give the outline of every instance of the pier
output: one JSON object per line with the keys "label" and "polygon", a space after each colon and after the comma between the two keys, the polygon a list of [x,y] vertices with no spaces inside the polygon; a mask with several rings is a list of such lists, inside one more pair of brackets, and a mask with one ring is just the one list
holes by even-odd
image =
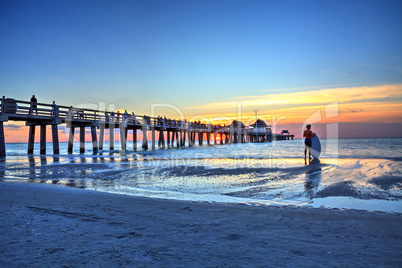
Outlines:
{"label": "pier", "polygon": [[[162,148],[182,147],[187,146],[191,147],[197,145],[202,146],[205,140],[207,145],[218,144],[240,143],[253,142],[270,142],[274,140],[287,140],[295,138],[286,129],[279,134],[271,133],[271,127],[266,122],[259,119],[253,124],[248,127],[239,121],[234,120],[230,125],[216,125],[199,122],[190,122],[186,120],[178,121],[160,117],[140,116],[133,114],[104,111],[53,104],[35,103],[2,97],[0,108],[0,156],[6,156],[5,142],[4,123],[10,121],[23,121],[29,128],[27,154],[33,154],[36,129],[39,125],[40,133],[40,154],[46,154],[46,144],[47,126],[51,126],[53,153],[60,154],[58,128],[62,123],[69,128],[68,147],[68,153],[72,154],[73,150],[75,130],[79,128],[79,142],[80,154],[85,153],[85,130],[90,128],[93,154],[97,154],[103,149],[105,137],[105,130],[109,129],[109,150],[114,151],[115,129],[119,129],[121,148],[123,152],[130,149],[137,150],[138,142],[138,131],[142,131],[142,140],[141,147],[146,150],[148,146],[148,135],[150,131],[151,141],[151,149]],[[133,141],[133,148],[127,148],[127,141],[130,137]]]}

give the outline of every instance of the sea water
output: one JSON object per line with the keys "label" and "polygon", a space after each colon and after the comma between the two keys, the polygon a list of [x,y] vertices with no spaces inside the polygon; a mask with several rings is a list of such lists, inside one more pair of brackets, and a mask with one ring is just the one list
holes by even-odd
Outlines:
{"label": "sea water", "polygon": [[[364,139],[321,139],[322,151],[320,158],[304,162],[304,141],[300,139],[262,143],[224,144],[164,149],[134,151],[132,142],[128,142],[126,152],[105,150],[96,155],[92,155],[92,143],[85,143],[86,153],[80,155],[78,145],[71,156],[67,154],[67,143],[60,143],[60,155],[52,155],[52,143],[47,143],[47,156],[39,156],[39,144],[35,144],[34,155],[26,155],[27,144],[6,144],[7,157],[0,162],[0,178],[4,181],[55,184],[92,190],[154,198],[163,198],[198,201],[243,203],[253,205],[288,205],[356,209],[375,210],[391,212],[402,212],[401,200],[402,196],[402,138],[366,138]],[[117,141],[115,148],[121,148]],[[103,148],[110,147],[107,142]]]}

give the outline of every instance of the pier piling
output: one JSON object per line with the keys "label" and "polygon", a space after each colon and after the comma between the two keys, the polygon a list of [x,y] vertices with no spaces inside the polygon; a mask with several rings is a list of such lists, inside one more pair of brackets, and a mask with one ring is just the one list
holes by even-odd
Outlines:
{"label": "pier piling", "polygon": [[42,155],[46,154],[46,125],[42,125],[44,124],[40,125],[40,154]]}
{"label": "pier piling", "polygon": [[103,150],[104,137],[105,125],[103,124],[100,125],[99,134],[99,150]]}
{"label": "pier piling", "polygon": [[171,133],[171,147],[173,148],[174,147],[175,133],[173,130]]}
{"label": "pier piling", "polygon": [[81,126],[80,129],[80,154],[84,154],[85,152],[85,127]]}
{"label": "pier piling", "polygon": [[202,132],[198,132],[199,146],[202,146],[203,144],[203,133]]}
{"label": "pier piling", "polygon": [[96,130],[96,126],[91,126],[91,133],[93,149],[93,154],[97,154],[99,150],[98,149],[97,135]]}
{"label": "pier piling", "polygon": [[151,136],[152,141],[151,143],[153,151],[155,148],[155,127],[153,126],[151,126]]}
{"label": "pier piling", "polygon": [[58,154],[60,153],[59,150],[59,143],[58,132],[58,128],[57,124],[52,124],[52,136],[53,148],[53,152],[54,154]]}
{"label": "pier piling", "polygon": [[167,130],[167,148],[171,148],[170,143],[170,132],[171,131]]}
{"label": "pier piling", "polygon": [[[73,147],[75,127],[71,126],[70,127],[69,135],[68,146],[68,154],[72,154],[73,150]],[[34,129],[33,130],[34,132]]]}
{"label": "pier piling", "polygon": [[133,150],[137,150],[137,129],[133,129]]}
{"label": "pier piling", "polygon": [[121,125],[120,123],[119,131],[120,129],[120,142],[122,151],[125,152],[126,150],[126,144],[127,130],[122,123]]}
{"label": "pier piling", "polygon": [[29,128],[28,146],[28,149],[27,153],[29,154],[33,154],[34,148],[35,131],[35,125],[30,125]]}
{"label": "pier piling", "polygon": [[109,125],[109,147],[110,151],[114,151],[114,124],[110,124],[112,125]]}
{"label": "pier piling", "polygon": [[0,121],[0,157],[5,156],[6,156],[5,141],[4,128],[3,123],[4,122]]}
{"label": "pier piling", "polygon": [[143,137],[142,148],[145,150],[149,149],[148,148],[147,132],[147,126],[146,123],[143,127],[142,131],[143,133]]}

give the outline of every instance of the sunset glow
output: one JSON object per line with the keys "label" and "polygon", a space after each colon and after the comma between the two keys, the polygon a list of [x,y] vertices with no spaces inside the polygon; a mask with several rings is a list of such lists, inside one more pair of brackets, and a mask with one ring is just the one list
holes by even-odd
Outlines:
{"label": "sunset glow", "polygon": [[[272,117],[277,118],[282,118],[279,124],[299,124],[305,122],[310,115],[319,110],[324,113],[325,106],[334,102],[338,102],[338,116],[330,118],[323,117],[318,123],[329,123],[333,122],[344,123],[393,123],[398,124],[402,122],[402,85],[389,85],[369,87],[337,88],[281,94],[273,94],[258,96],[252,96],[238,97],[236,101],[219,103],[212,103],[201,106],[190,107],[183,109],[190,114],[194,114],[202,110],[206,118],[214,122],[227,122],[229,117],[237,119],[240,116],[243,122],[251,121],[255,120],[255,114],[252,108],[259,107],[259,118],[264,118],[272,124]],[[241,107],[241,113],[237,113],[238,107]]]}
{"label": "sunset glow", "polygon": [[[182,110],[188,121],[200,121],[213,124],[229,124],[234,120],[239,120],[246,124],[251,124],[255,122],[255,114],[252,108],[259,107],[258,117],[280,129],[293,124],[295,128],[302,128],[302,124],[316,111],[320,111],[323,116],[320,121],[310,123],[324,124],[328,123],[383,124],[383,123],[400,125],[402,121],[402,85],[389,85],[369,87],[337,88],[280,94],[271,94],[267,95],[238,97],[236,101],[217,103],[211,103],[200,106],[188,107],[176,107]],[[7,142],[26,142],[29,129],[21,124],[6,124],[6,136]],[[337,116],[329,118],[325,117],[325,106],[337,102]],[[68,129],[61,127],[60,141],[68,141]],[[49,126],[47,141],[51,141],[50,130]],[[90,140],[89,130],[85,139]],[[124,113],[123,109],[114,111]],[[174,111],[170,116],[175,117]],[[297,138],[300,133],[295,133]],[[117,140],[119,135],[115,135]],[[132,109],[129,113],[136,110]]]}
{"label": "sunset glow", "polygon": [[[263,1],[197,1],[99,1],[39,1],[0,1],[0,95],[26,101],[35,93],[39,102],[103,110],[140,115],[164,116],[177,120],[184,119],[215,124],[230,124],[234,119],[249,124],[255,123],[256,115],[273,126],[273,130],[289,129],[298,139],[306,121],[324,130],[326,124],[339,123],[339,137],[402,137],[402,95],[401,4],[397,1],[350,1],[337,3],[330,1]],[[10,121],[5,123],[5,142],[27,142],[28,129],[23,123]],[[65,142],[68,129],[60,125],[60,140]],[[51,140],[50,128],[46,139]],[[328,109],[333,110],[329,116]]]}

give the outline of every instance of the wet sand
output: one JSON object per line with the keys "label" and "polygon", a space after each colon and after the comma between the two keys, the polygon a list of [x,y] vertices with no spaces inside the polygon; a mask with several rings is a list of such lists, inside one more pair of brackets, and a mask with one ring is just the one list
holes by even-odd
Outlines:
{"label": "wet sand", "polygon": [[304,266],[361,267],[402,267],[402,215],[367,211],[281,206],[258,206],[178,201],[125,196],[64,187],[55,185],[12,183],[4,183],[0,184],[0,266],[5,267],[37,266],[42,267],[82,266],[97,267],[125,266],[140,267],[217,267],[272,266],[287,267]]}
{"label": "wet sand", "polygon": [[205,159],[199,160],[189,159],[186,164],[167,159],[141,160],[106,157],[61,157],[42,156],[38,157],[14,157],[0,164],[0,176],[3,182],[23,182],[60,185],[84,189],[96,190],[104,192],[133,195],[144,197],[207,202],[232,202],[257,204],[284,204],[307,205],[316,207],[325,206],[335,208],[363,209],[371,211],[375,210],[402,213],[402,162],[384,159],[322,159],[305,166],[303,158],[263,159]]}

